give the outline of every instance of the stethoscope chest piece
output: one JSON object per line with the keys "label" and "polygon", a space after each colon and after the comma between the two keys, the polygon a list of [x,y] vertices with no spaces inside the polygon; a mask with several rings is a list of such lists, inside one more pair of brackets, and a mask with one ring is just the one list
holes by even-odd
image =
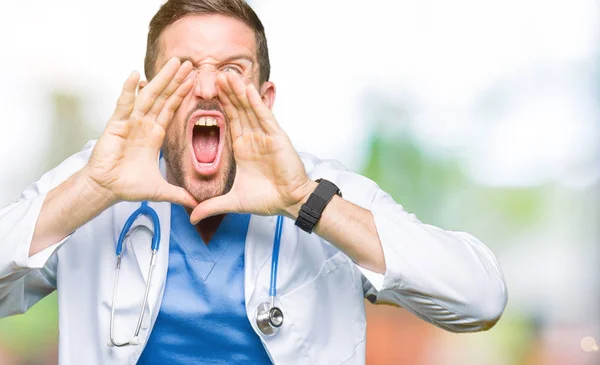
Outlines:
{"label": "stethoscope chest piece", "polygon": [[281,309],[275,305],[277,272],[279,252],[281,238],[283,225],[283,217],[278,215],[273,246],[269,292],[270,301],[261,303],[257,308],[255,316],[258,329],[265,335],[270,336],[276,334],[283,323],[284,319],[283,313]]}
{"label": "stethoscope chest piece", "polygon": [[283,323],[284,317],[281,309],[275,306],[268,302],[262,302],[258,307],[256,311],[256,322],[259,329],[262,333],[269,336],[276,334]]}

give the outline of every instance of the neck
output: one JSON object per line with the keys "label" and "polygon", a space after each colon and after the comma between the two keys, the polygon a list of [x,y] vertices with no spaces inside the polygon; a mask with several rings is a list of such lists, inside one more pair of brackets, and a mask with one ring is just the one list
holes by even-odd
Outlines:
{"label": "neck", "polygon": [[[197,231],[207,246],[217,230],[225,215],[218,215],[216,216],[209,217],[201,221],[195,226]],[[176,184],[168,164],[166,164],[166,180],[171,184],[178,186],[181,186],[178,184]],[[186,207],[185,209],[190,216],[192,211],[192,210]]]}
{"label": "neck", "polygon": [[[218,215],[216,216],[209,217],[201,221],[195,226],[197,231],[207,246],[217,230],[225,215]],[[187,212],[191,215],[191,210]]]}

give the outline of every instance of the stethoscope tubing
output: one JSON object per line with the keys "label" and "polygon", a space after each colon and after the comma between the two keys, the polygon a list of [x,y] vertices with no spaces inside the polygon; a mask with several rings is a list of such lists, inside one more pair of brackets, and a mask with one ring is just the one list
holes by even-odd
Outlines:
{"label": "stethoscope tubing", "polygon": [[123,249],[123,244],[126,237],[131,227],[135,221],[140,215],[144,215],[148,217],[152,220],[154,232],[153,232],[151,248],[154,251],[158,251],[160,242],[160,226],[159,219],[158,215],[155,210],[148,206],[148,201],[143,201],[138,209],[132,213],[130,217],[127,220],[120,234],[116,248],[116,254],[118,258],[120,256]]}
{"label": "stethoscope tubing", "polygon": [[[154,209],[149,206],[147,201],[143,201],[138,209],[132,213],[125,223],[117,241],[116,250],[117,262],[111,309],[110,338],[110,345],[117,347],[140,344],[138,338],[142,325],[145,309],[147,306],[150,288],[157,257],[157,253],[160,245],[160,221],[158,215]],[[124,241],[130,233],[130,229],[135,221],[140,215],[148,216],[152,221],[153,225],[153,230],[151,247],[152,253],[150,265],[142,305],[133,337],[130,341],[118,343],[114,338],[114,331],[116,296],[119,278]],[[280,311],[275,305],[274,300],[276,296],[276,287],[279,255],[283,225],[283,216],[278,216],[277,218],[272,253],[269,293],[271,310],[275,308]]]}
{"label": "stethoscope tubing", "polygon": [[[144,201],[141,205],[127,220],[119,236],[116,248],[117,261],[111,308],[110,329],[110,345],[117,347],[122,347],[130,345],[136,345],[140,343],[138,339],[144,317],[144,313],[148,303],[149,292],[150,288],[160,242],[160,221],[158,215],[154,209],[148,206],[148,202]],[[144,292],[144,296],[133,338],[129,341],[125,342],[116,342],[114,335],[115,310],[117,295],[117,290],[121,265],[121,259],[123,251],[123,244],[128,235],[131,234],[130,229],[134,222],[140,215],[144,215],[150,218],[153,224],[153,228],[151,248],[152,254],[148,273],[148,277]]]}
{"label": "stethoscope tubing", "polygon": [[275,234],[272,253],[271,271],[270,278],[269,296],[272,298],[276,297],[276,287],[278,264],[279,254],[283,222],[283,216],[278,216],[277,218]]}

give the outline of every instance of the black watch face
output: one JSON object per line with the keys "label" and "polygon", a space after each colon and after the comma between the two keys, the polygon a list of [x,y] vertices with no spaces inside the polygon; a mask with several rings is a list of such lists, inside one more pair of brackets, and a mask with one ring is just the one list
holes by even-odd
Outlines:
{"label": "black watch face", "polygon": [[[334,186],[337,190],[336,195],[339,195],[337,196],[342,197],[342,193],[340,189],[334,184],[330,181],[329,180],[325,180],[329,183]],[[320,183],[323,179],[321,178],[319,178],[315,180],[315,182]]]}

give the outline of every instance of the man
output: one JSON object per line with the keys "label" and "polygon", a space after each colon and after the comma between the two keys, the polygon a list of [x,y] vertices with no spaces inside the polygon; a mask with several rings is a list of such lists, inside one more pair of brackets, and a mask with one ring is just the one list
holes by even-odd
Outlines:
{"label": "man", "polygon": [[[368,179],[344,170],[339,164],[296,152],[271,112],[275,99],[275,86],[269,79],[269,60],[264,28],[254,12],[243,0],[169,0],[150,22],[145,68],[147,83],[134,72],[125,82],[114,113],[101,136],[25,190],[19,200],[0,211],[0,316],[22,313],[48,293],[59,290],[60,364],[229,364],[362,364],[365,360],[365,300],[401,306],[425,320],[450,331],[465,332],[490,329],[500,317],[506,303],[506,289],[500,268],[492,252],[472,236],[422,224]],[[283,313],[266,326],[257,308],[269,301]],[[155,209],[158,219],[141,216],[120,237],[122,228],[136,210]],[[276,216],[283,216],[280,253],[273,249],[278,224]],[[161,240],[156,254],[149,249],[154,235]],[[115,250],[123,244],[117,275]]]}

